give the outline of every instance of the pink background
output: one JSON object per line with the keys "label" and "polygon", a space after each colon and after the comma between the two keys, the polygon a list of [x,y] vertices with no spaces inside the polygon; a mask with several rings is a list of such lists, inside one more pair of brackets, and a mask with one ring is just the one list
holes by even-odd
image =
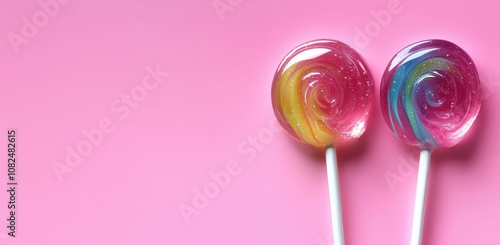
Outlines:
{"label": "pink background", "polygon": [[[408,44],[430,38],[448,39],[465,49],[476,62],[483,85],[483,105],[477,120],[467,138],[456,147],[435,151],[432,160],[423,237],[424,245],[500,244],[500,128],[500,70],[497,65],[500,54],[500,4],[497,0],[485,1],[388,0],[368,1],[313,0],[309,1],[261,1],[217,0],[195,1],[59,1],[50,0],[30,1],[1,0],[0,8],[0,123],[4,163],[0,171],[0,244],[331,244],[332,234],[324,152],[299,143],[275,128],[270,96],[271,81],[277,66],[286,53],[301,42],[321,38],[337,39],[354,47],[369,63],[378,89],[383,70],[393,55]],[[338,155],[346,244],[409,244],[416,177],[418,150],[405,145],[395,137],[384,121],[377,101],[364,136],[356,142],[338,147]],[[17,238],[7,237],[7,129],[17,128]],[[92,146],[82,131],[95,133],[101,123],[106,131]],[[79,164],[74,158],[67,162],[68,149],[78,148],[84,153]],[[60,180],[52,166],[66,166]],[[210,172],[218,173],[223,183],[215,184]],[[195,193],[206,188],[209,196],[206,200]],[[121,99],[132,94],[133,101],[126,105]],[[361,41],[355,41],[360,31],[368,35]],[[397,183],[390,184],[386,176],[396,176]],[[228,169],[233,175],[219,174]]]}

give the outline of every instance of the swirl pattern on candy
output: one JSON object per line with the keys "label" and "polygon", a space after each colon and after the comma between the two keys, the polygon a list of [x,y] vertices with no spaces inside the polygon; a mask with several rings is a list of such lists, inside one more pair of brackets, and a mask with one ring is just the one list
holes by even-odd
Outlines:
{"label": "swirl pattern on candy", "polygon": [[331,40],[318,40],[305,43],[292,50],[283,60],[276,71],[272,87],[272,103],[275,114],[282,126],[295,138],[305,143],[320,147],[332,146],[336,143],[359,137],[365,130],[368,113],[372,105],[374,97],[374,82],[368,67],[360,55],[350,47],[342,42]]}
{"label": "swirl pattern on candy", "polygon": [[464,135],[468,130],[479,112],[481,101],[481,90],[477,70],[472,60],[466,52],[453,43],[443,40],[427,40],[410,45],[399,52],[390,62],[382,78],[381,85],[381,108],[386,121],[398,138],[409,144],[418,146],[423,149],[435,149],[441,147],[450,147],[460,142]]}

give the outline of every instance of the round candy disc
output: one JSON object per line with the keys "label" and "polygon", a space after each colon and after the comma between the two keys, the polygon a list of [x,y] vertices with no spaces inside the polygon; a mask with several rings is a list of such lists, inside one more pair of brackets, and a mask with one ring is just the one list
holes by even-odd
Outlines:
{"label": "round candy disc", "polygon": [[332,146],[336,143],[359,137],[365,130],[368,113],[372,105],[374,97],[374,82],[366,64],[360,55],[350,47],[342,42],[331,40],[318,40],[305,43],[292,50],[282,61],[275,74],[272,89],[272,101],[275,114],[282,126],[295,138],[305,143],[320,147]]}
{"label": "round candy disc", "polygon": [[398,138],[409,144],[418,146],[423,149],[435,149],[441,147],[449,147],[457,144],[468,130],[479,112],[481,101],[481,90],[477,70],[472,60],[466,52],[453,43],[443,40],[426,40],[411,45],[398,52],[390,62],[383,76],[381,83],[381,108],[386,121]]}

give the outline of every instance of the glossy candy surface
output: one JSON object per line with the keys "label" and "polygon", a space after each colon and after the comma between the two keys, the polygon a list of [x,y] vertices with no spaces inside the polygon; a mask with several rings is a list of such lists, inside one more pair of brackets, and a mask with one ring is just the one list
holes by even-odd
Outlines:
{"label": "glossy candy surface", "polygon": [[426,40],[411,45],[398,52],[390,62],[382,78],[381,85],[381,107],[385,120],[396,136],[408,144],[416,145],[423,149],[435,149],[441,147],[450,147],[461,141],[475,119],[479,111],[481,103],[481,89],[477,70],[472,60],[466,52],[453,43],[443,40]]}
{"label": "glossy candy surface", "polygon": [[303,44],[292,50],[282,61],[275,74],[272,89],[272,103],[275,114],[282,126],[295,138],[305,143],[319,147],[331,146],[336,143],[359,137],[365,131],[367,118],[374,99],[374,82],[366,64],[359,54],[346,44],[332,40],[315,40]]}

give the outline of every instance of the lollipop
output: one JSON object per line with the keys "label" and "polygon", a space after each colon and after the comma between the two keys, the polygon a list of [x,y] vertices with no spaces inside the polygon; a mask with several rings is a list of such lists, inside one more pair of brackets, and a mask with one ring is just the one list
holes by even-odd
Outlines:
{"label": "lollipop", "polygon": [[368,113],[372,105],[374,96],[374,82],[367,66],[359,54],[347,45],[338,41],[328,40],[316,40],[302,44],[291,51],[282,61],[275,74],[272,87],[272,101],[274,112],[280,123],[290,135],[302,142],[318,147],[326,147],[327,167],[335,245],[344,244],[343,230],[337,165],[336,161],[335,144],[359,137],[365,130]]}
{"label": "lollipop", "polygon": [[465,51],[453,43],[443,40],[429,40],[416,43],[405,48],[395,55],[389,64],[382,78],[381,85],[381,107],[385,120],[396,136],[407,144],[419,146],[422,150],[421,152],[417,183],[416,200],[412,233],[412,245],[420,244],[423,221],[424,209],[431,150],[443,147],[450,147],[460,142],[474,121],[479,111],[481,102],[481,95],[480,84],[476,68],[472,60]]}

